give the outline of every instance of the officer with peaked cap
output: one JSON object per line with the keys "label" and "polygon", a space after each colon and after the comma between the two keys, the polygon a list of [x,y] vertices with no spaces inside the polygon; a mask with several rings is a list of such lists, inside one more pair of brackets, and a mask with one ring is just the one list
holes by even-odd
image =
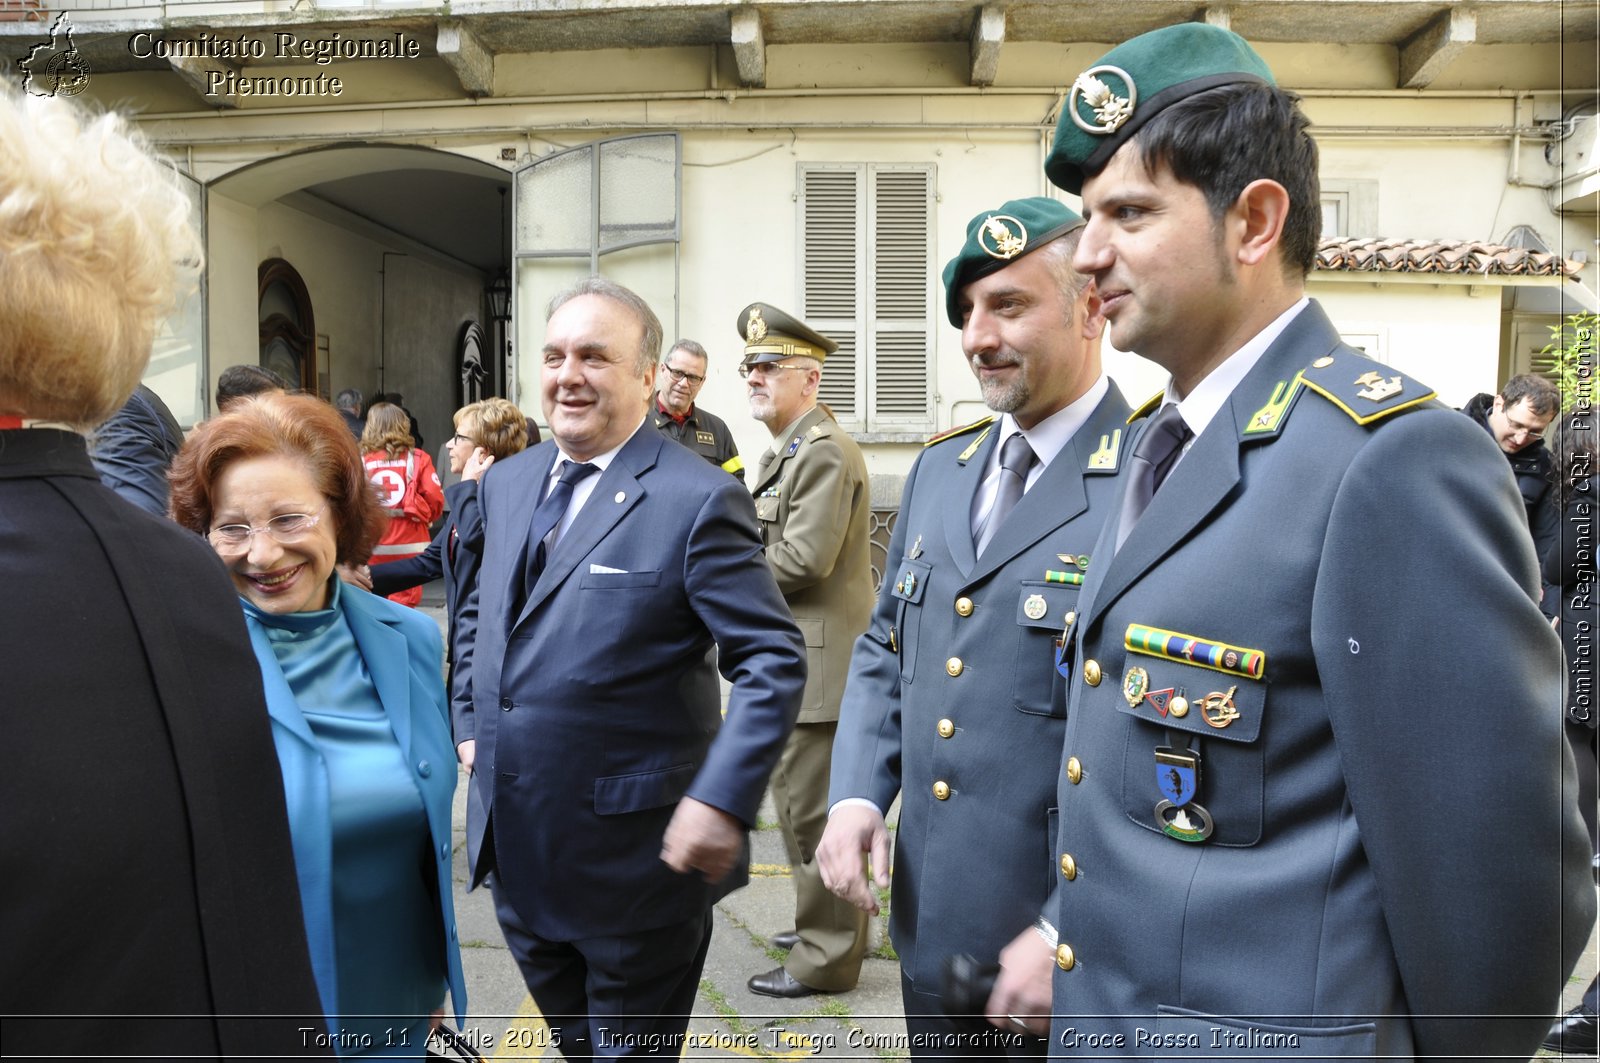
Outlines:
{"label": "officer with peaked cap", "polygon": [[753,303],[740,312],[736,323],[747,344],[740,372],[746,377],[751,413],[773,433],[773,445],[763,455],[752,487],[768,563],[806,641],[809,673],[799,718],[770,783],[790,861],[796,896],[795,930],[777,935],[773,944],[791,949],[783,966],[750,978],[749,989],[760,994],[790,998],[851,989],[856,985],[867,942],[867,916],[823,886],[814,854],[826,821],[830,758],[852,643],[866,627],[873,602],[869,547],[870,495],[866,465],[859,447],[818,402],[821,372],[838,345],[788,314],[765,303]]}
{"label": "officer with peaked cap", "polygon": [[1560,646],[1537,606],[1538,574],[1515,483],[1492,441],[1418,382],[1349,348],[1304,288],[1320,229],[1316,151],[1299,106],[1242,38],[1216,27],[1188,23],[1138,36],[1113,50],[1074,80],[1045,169],[1055,183],[1082,195],[1088,222],[1074,262],[1096,279],[1113,342],[1169,369],[1171,382],[1143,408],[1113,516],[1097,544],[1078,614],[1058,808],[1054,1053],[1121,1054],[1442,1058],[1531,1056],[1594,919],[1583,829],[1561,795],[1573,765],[1561,739]]}
{"label": "officer with peaked cap", "polygon": [[1099,302],[1090,283],[1070,267],[1083,219],[1056,200],[1037,197],[1010,201],[972,217],[961,252],[944,268],[945,307],[993,416],[930,439],[907,479],[873,623],[855,647],[834,754],[832,812],[820,855],[829,886],[872,911],[877,901],[861,867],[866,852],[879,888],[888,884],[888,838],[883,817],[898,794],[902,805],[895,846],[891,932],[901,962],[904,1007],[915,1059],[947,1054],[981,1057],[1043,1053],[1050,1002],[1047,976],[1021,986],[1005,975],[986,1008],[1000,1031],[980,1014],[943,1018],[940,994],[946,959],[960,953],[1038,972],[1054,955],[1033,928],[1053,881],[1043,862],[1053,835],[1056,773],[1065,722],[1064,679],[1056,669],[1058,638],[1070,624],[1115,484],[1129,406],[1101,371]]}

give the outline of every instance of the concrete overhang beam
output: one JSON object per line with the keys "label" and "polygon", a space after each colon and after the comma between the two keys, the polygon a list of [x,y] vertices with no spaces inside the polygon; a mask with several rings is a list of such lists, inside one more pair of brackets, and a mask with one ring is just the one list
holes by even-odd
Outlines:
{"label": "concrete overhang beam", "polygon": [[466,94],[473,99],[493,95],[494,55],[461,20],[448,20],[439,22],[436,43],[437,54],[454,73]]}
{"label": "concrete overhang beam", "polygon": [[970,83],[975,86],[992,86],[996,80],[1001,49],[1006,36],[1006,14],[1003,8],[989,4],[980,9],[974,24],[970,45],[971,66]]}
{"label": "concrete overhang beam", "polygon": [[1398,87],[1416,89],[1426,88],[1470,45],[1477,40],[1477,22],[1475,13],[1467,9],[1454,8],[1441,14],[1400,47]]}
{"label": "concrete overhang beam", "polygon": [[730,18],[731,40],[741,84],[751,87],[765,87],[767,77],[764,34],[759,12],[755,8],[743,7],[732,12]]}
{"label": "concrete overhang beam", "polygon": [[193,88],[206,104],[222,109],[233,109],[238,107],[238,97],[229,92],[211,93],[212,82],[224,80],[230,74],[237,75],[241,68],[238,64],[224,60],[205,56],[168,56],[168,63],[183,82]]}

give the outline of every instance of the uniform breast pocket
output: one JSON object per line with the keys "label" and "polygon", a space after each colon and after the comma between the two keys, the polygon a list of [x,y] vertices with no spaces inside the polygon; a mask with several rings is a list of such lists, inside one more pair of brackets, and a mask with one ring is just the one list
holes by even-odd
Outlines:
{"label": "uniform breast pocket", "polygon": [[1065,682],[1056,668],[1056,642],[1065,628],[1067,615],[1077,609],[1078,589],[1075,585],[1040,581],[1022,581],[1019,585],[1015,615],[1017,637],[1017,650],[1013,674],[1013,704],[1018,710],[1029,714],[1062,717],[1066,715]]}
{"label": "uniform breast pocket", "polygon": [[896,627],[901,669],[901,682],[910,683],[914,676],[922,604],[932,567],[929,563],[910,559],[902,559],[891,588],[891,595],[898,600]]}
{"label": "uniform breast pocket", "polygon": [[1104,679],[1119,684],[1118,706],[1127,724],[1122,786],[1126,815],[1141,827],[1185,841],[1231,846],[1252,846],[1261,839],[1265,782],[1261,739],[1269,688],[1264,678],[1254,679],[1185,662],[1130,652],[1124,659],[1121,672]]}

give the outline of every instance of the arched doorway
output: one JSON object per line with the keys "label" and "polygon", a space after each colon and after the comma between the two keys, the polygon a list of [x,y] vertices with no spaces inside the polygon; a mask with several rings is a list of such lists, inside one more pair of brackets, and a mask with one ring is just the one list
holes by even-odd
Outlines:
{"label": "arched doorway", "polygon": [[275,258],[261,262],[258,271],[259,364],[310,394],[318,394],[316,338],[312,305],[306,285],[296,270],[286,260]]}

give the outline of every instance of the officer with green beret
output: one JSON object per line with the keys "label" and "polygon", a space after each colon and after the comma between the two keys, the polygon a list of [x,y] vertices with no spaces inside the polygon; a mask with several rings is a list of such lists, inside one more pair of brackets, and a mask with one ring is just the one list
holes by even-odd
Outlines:
{"label": "officer with green beret", "polygon": [[[912,1057],[1043,1055],[1050,1003],[1047,968],[1053,954],[1034,929],[1053,880],[1042,862],[1053,837],[1056,774],[1065,724],[1064,678],[1057,668],[1059,638],[1071,624],[1085,576],[1098,564],[1093,547],[1113,497],[1129,406],[1101,370],[1099,302],[1092,285],[1070,265],[1084,220],[1056,199],[1014,199],[972,217],[961,252],[944,268],[945,308],[993,416],[930,439],[907,478],[875,614],[852,659],[833,759],[832,811],[819,855],[829,887],[871,911],[878,905],[861,860],[866,853],[879,888],[889,884],[885,813],[898,795],[902,805],[895,845],[891,931],[902,968],[902,992]],[[946,960],[961,953],[1006,966],[998,987],[976,1015],[945,1018],[939,998]],[[1035,972],[1021,985],[1008,974],[1015,969]]]}
{"label": "officer with green beret", "polygon": [[774,945],[791,949],[783,965],[750,978],[748,987],[758,994],[788,998],[852,989],[857,983],[869,933],[866,914],[831,893],[822,883],[814,853],[826,822],[830,763],[852,643],[867,625],[873,598],[870,553],[870,491],[865,461],[859,447],[818,401],[821,373],[838,345],[783,311],[759,301],[739,312],[737,326],[746,346],[739,372],[746,378],[751,414],[771,431],[774,443],[762,456],[752,489],[767,560],[807,645],[808,677],[798,720],[770,783],[791,866],[796,898],[795,929],[775,936]]}
{"label": "officer with green beret", "polygon": [[1515,482],[1493,442],[1421,383],[1348,347],[1305,288],[1320,230],[1317,151],[1298,103],[1242,38],[1214,26],[1188,23],[1133,37],[1073,81],[1044,170],[1055,183],[1082,196],[1087,222],[1074,263],[1095,278],[1113,342],[1168,369],[1171,382],[1142,408],[1111,519],[1095,549],[1076,622],[1055,851],[1055,1054],[1389,1058],[1530,1057],[1595,918],[1584,831],[1563,793],[1574,771],[1561,737],[1562,676],[1558,641],[1538,609],[1539,577]]}

